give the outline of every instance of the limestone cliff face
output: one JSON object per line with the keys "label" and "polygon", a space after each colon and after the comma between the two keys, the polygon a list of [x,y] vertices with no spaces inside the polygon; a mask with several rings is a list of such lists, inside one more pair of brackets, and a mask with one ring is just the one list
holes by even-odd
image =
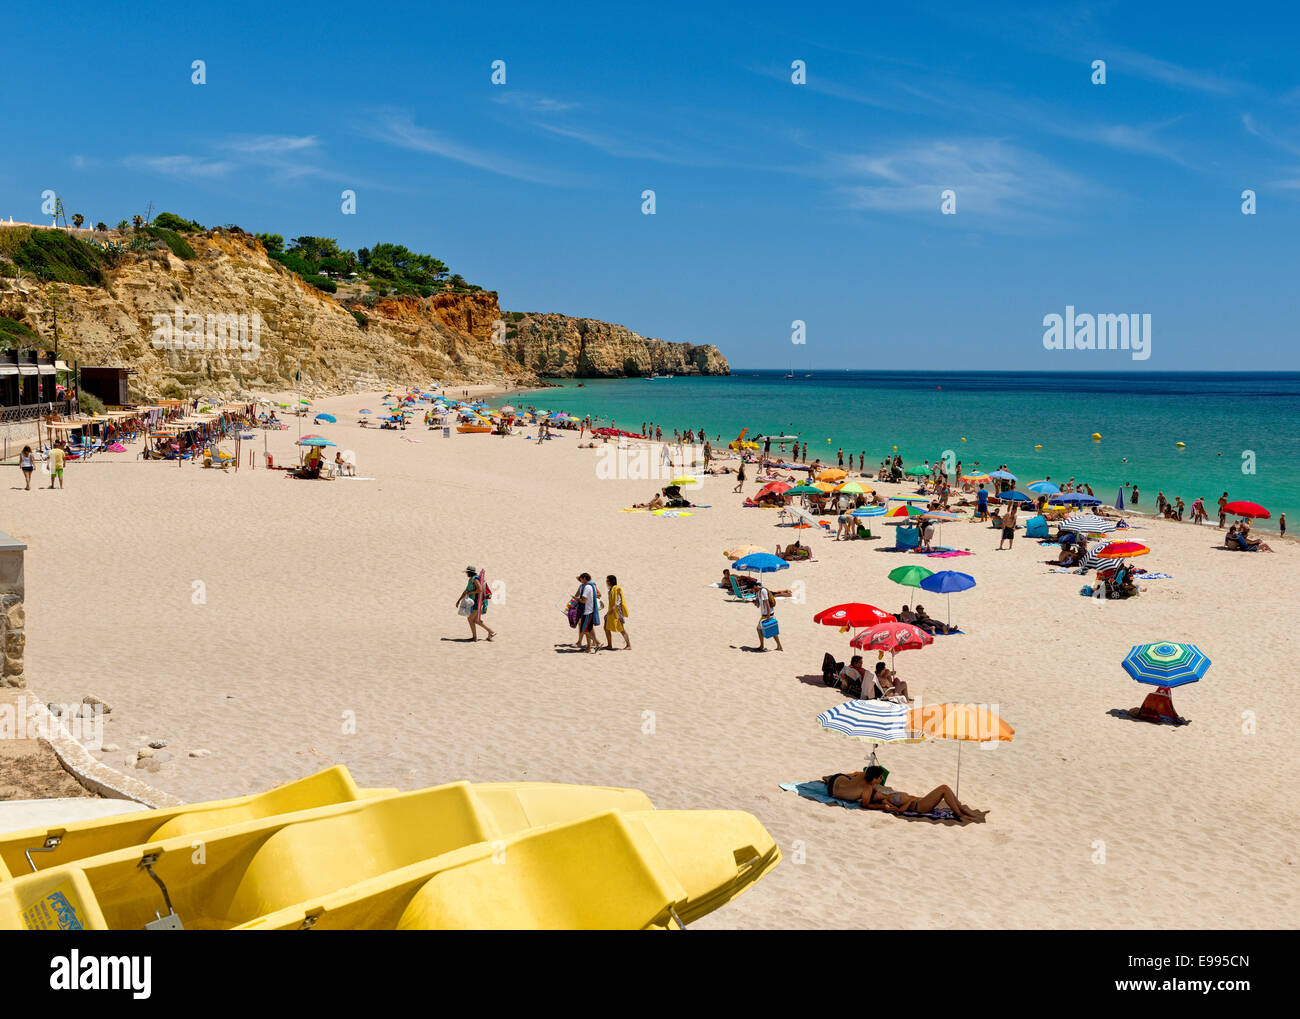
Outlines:
{"label": "limestone cliff face", "polygon": [[[316,393],[431,381],[528,383],[535,377],[504,356],[502,346],[492,342],[493,323],[502,318],[495,293],[482,293],[382,300],[361,310],[368,320],[364,326],[334,298],[305,283],[266,255],[260,243],[250,236],[219,232],[187,236],[198,257],[184,261],[163,250],[130,255],[117,267],[107,271],[107,288],[65,287],[67,305],[60,317],[59,355],[64,361],[133,367],[132,395],[157,397],[172,384],[214,398],[295,387],[295,374],[301,370],[300,389]],[[53,335],[40,301],[44,286],[40,281],[0,280],[0,315],[27,322],[53,346]],[[222,334],[213,342],[207,316],[243,316],[252,327],[254,312],[261,321],[256,350],[231,349]],[[161,329],[172,330],[179,350],[157,349]],[[230,334],[239,335],[232,319]]]}
{"label": "limestone cliff face", "polygon": [[542,376],[563,377],[631,377],[648,376],[654,373],[682,375],[728,375],[730,371],[728,363],[715,346],[668,342],[642,336],[623,326],[595,320],[555,314],[506,312],[505,351],[512,360]]}

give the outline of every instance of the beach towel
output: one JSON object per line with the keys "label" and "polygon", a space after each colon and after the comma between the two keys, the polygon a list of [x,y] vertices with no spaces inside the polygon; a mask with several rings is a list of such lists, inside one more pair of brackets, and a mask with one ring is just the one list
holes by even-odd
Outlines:
{"label": "beach towel", "polygon": [[1166,579],[1173,579],[1173,575],[1161,572],[1147,572],[1143,570],[1135,570],[1134,575],[1135,579],[1147,580]]}
{"label": "beach towel", "polygon": [[975,554],[969,551],[951,549],[946,551],[929,553],[930,557],[943,558],[967,556]]}
{"label": "beach towel", "polygon": [[651,511],[653,515],[664,517],[687,517],[693,515],[691,512],[682,510],[671,510],[660,509]]}
{"label": "beach towel", "polygon": [[[829,795],[825,783],[819,780],[800,783],[779,783],[781,789],[797,793],[801,797],[827,804],[836,805],[849,809],[864,810],[860,802],[843,800]],[[926,817],[942,820],[956,819],[949,808],[941,806],[925,816],[913,811],[903,812],[903,816],[916,817]]]}
{"label": "beach towel", "polygon": [[117,442],[115,442],[106,447],[107,451],[116,452],[122,452],[126,451],[126,447]]}

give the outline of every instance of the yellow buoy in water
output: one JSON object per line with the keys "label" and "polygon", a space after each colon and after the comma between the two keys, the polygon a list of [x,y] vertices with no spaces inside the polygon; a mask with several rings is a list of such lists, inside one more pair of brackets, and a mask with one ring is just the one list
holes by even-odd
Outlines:
{"label": "yellow buoy in water", "polygon": [[897,451],[898,447],[896,445],[892,447],[893,451]]}
{"label": "yellow buoy in water", "polygon": [[1175,443],[1178,448],[1185,448],[1185,443],[1180,441],[1180,442]]}
{"label": "yellow buoy in water", "polygon": [[1039,450],[1043,448],[1041,444],[1036,444],[1033,449]]}
{"label": "yellow buoy in water", "polygon": [[967,441],[966,437],[961,437],[961,439],[960,441],[964,443]]}
{"label": "yellow buoy in water", "polygon": [[1102,437],[1100,433],[1093,433],[1091,437],[1094,441],[1099,441]]}

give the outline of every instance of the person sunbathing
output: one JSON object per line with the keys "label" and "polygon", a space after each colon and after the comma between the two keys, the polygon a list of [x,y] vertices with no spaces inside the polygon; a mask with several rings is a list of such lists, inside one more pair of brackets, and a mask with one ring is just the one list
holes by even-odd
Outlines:
{"label": "person sunbathing", "polygon": [[638,509],[647,509],[651,510],[664,508],[664,500],[662,494],[657,492],[649,502],[638,504],[634,504],[633,508]]}
{"label": "person sunbathing", "polygon": [[896,672],[886,667],[883,661],[877,661],[874,672],[874,693],[870,693],[868,697],[906,701],[910,700],[907,683],[899,677]]}
{"label": "person sunbathing", "polygon": [[882,768],[873,764],[862,772],[826,776],[824,780],[830,795],[838,799],[859,802],[863,808],[881,810],[898,814],[909,813],[928,815],[941,805],[945,806],[963,823],[978,820],[971,810],[959,802],[952,790],[944,784],[921,796],[916,796],[891,789],[882,783],[887,772]]}
{"label": "person sunbathing", "polygon": [[1154,691],[1147,695],[1140,707],[1130,709],[1130,714],[1133,718],[1157,723],[1169,721],[1176,725],[1188,724],[1189,720],[1179,716],[1173,708],[1170,687],[1159,687]]}
{"label": "person sunbathing", "polygon": [[927,614],[922,605],[918,604],[915,611],[916,617],[915,625],[929,633],[949,634],[957,629],[945,623],[934,619]]}
{"label": "person sunbathing", "polygon": [[917,620],[917,616],[908,605],[904,604],[901,609],[896,615],[899,622],[911,624],[915,624]]}
{"label": "person sunbathing", "polygon": [[804,560],[811,559],[811,549],[803,545],[796,538],[796,541],[787,546],[784,550],[778,544],[775,554],[780,558],[787,561]]}

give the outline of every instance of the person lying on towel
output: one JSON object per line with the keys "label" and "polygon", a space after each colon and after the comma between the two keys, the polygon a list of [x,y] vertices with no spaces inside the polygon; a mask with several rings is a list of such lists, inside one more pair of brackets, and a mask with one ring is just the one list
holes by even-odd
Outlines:
{"label": "person lying on towel", "polygon": [[922,605],[917,604],[915,610],[915,625],[932,634],[945,634],[956,632],[956,628],[945,623],[934,619],[927,614]]}
{"label": "person lying on towel", "polygon": [[961,822],[978,820],[966,806],[962,805],[948,785],[941,785],[923,796],[915,796],[891,789],[883,784],[887,772],[880,766],[870,766],[862,772],[826,776],[824,780],[829,794],[838,799],[860,802],[863,808],[882,810],[893,813],[911,813],[928,815],[941,805],[946,805]]}

